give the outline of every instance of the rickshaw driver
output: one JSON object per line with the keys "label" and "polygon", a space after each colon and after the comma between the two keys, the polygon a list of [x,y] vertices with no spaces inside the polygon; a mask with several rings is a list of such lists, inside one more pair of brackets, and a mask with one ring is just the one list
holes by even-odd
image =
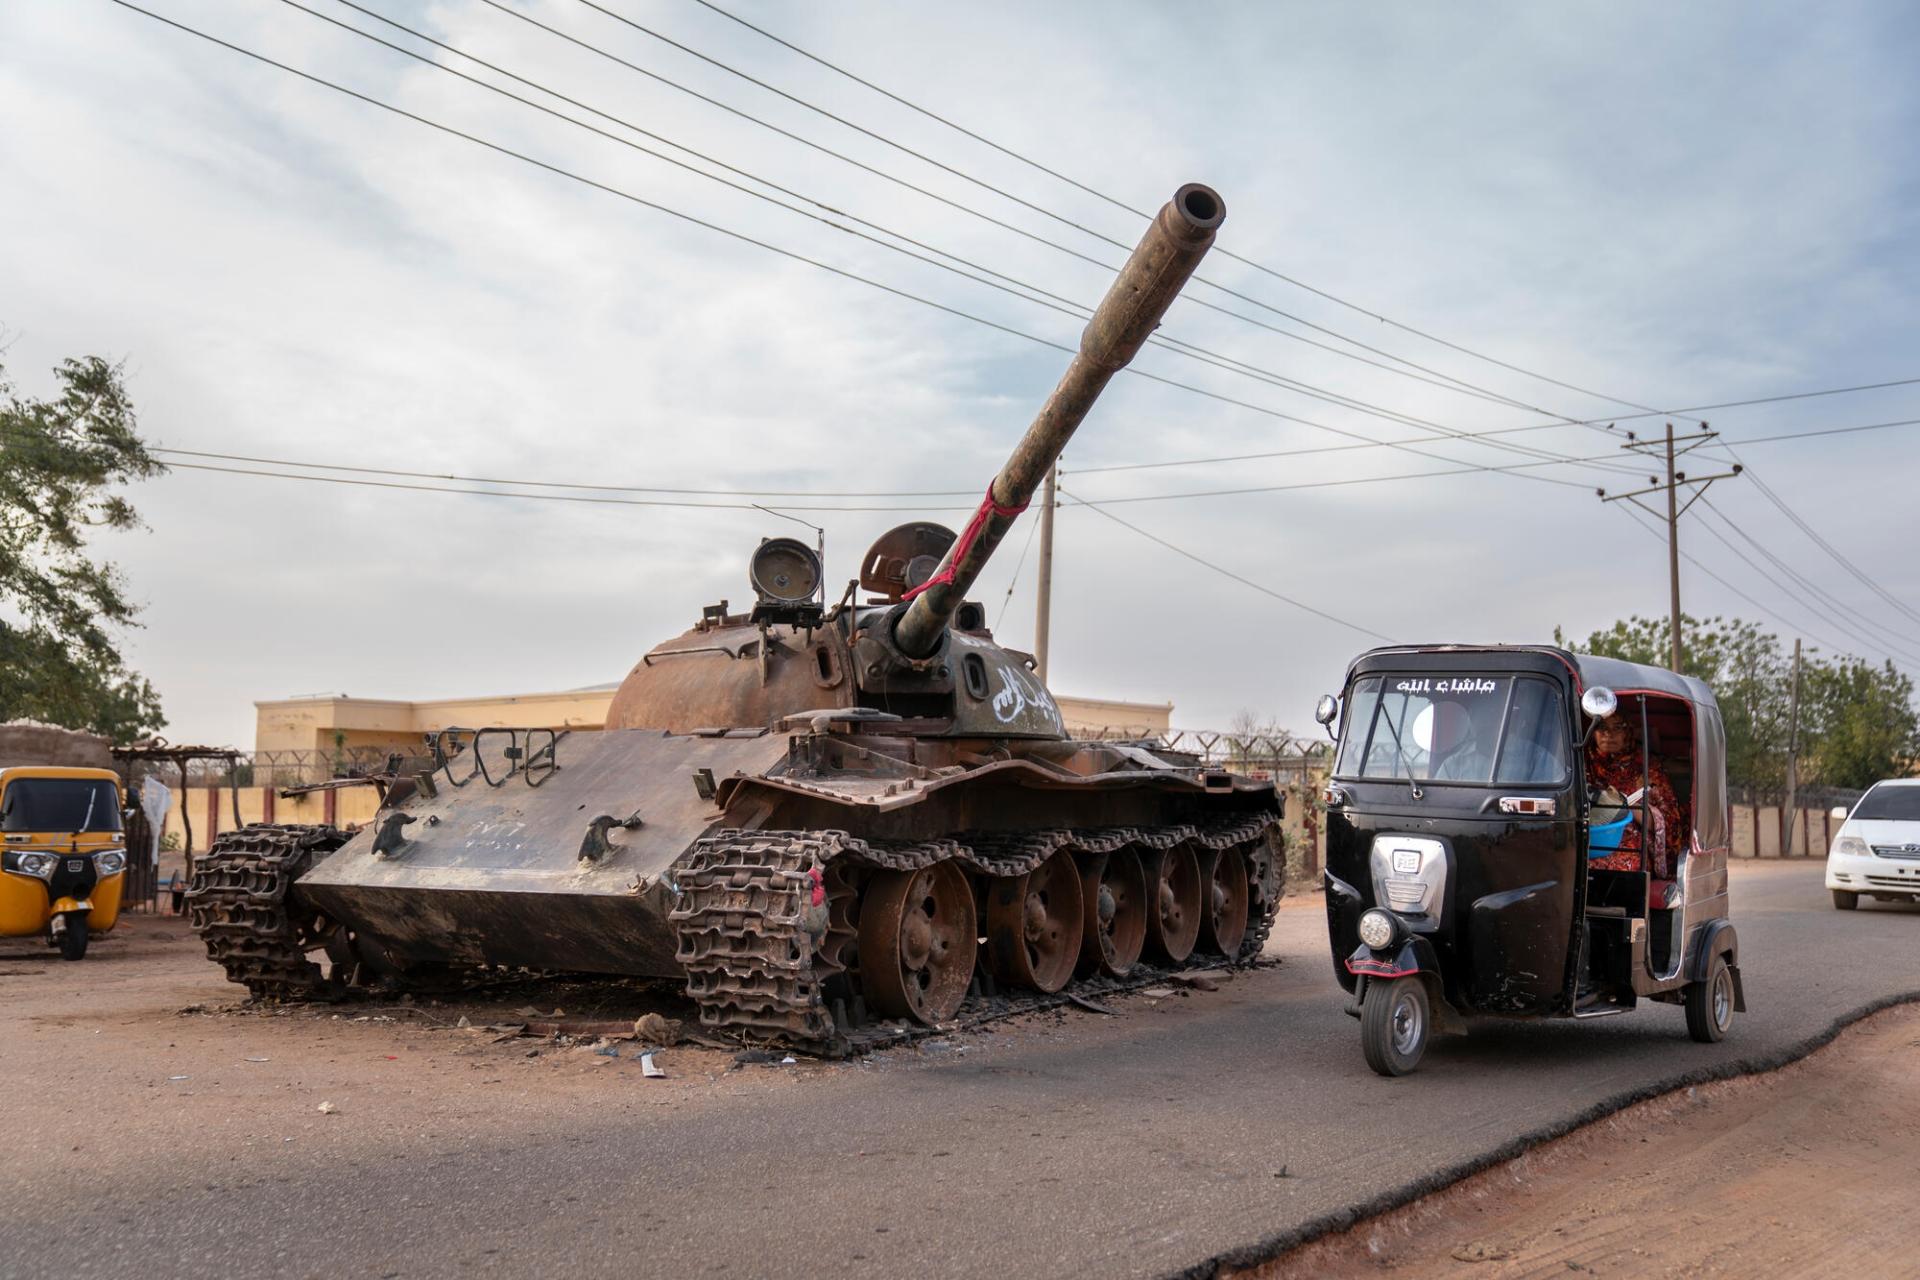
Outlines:
{"label": "rickshaw driver", "polygon": [[1590,860],[1589,868],[1635,872],[1650,869],[1656,879],[1672,879],[1671,840],[1686,830],[1680,805],[1664,770],[1656,759],[1642,757],[1633,723],[1622,709],[1596,723],[1587,762],[1588,783],[1596,791],[1611,788],[1628,797],[1644,790],[1653,829],[1651,868],[1643,864],[1643,849],[1646,843],[1639,823],[1631,824],[1622,835],[1618,847],[1607,856]]}

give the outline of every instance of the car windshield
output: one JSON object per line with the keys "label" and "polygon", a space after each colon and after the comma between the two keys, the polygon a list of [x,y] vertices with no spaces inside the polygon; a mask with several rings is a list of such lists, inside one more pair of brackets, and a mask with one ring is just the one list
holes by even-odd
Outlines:
{"label": "car windshield", "polygon": [[1568,729],[1559,688],[1543,678],[1452,675],[1369,676],[1354,684],[1335,773],[1342,777],[1489,784],[1558,784],[1567,773]]}
{"label": "car windshield", "polygon": [[1920,786],[1908,785],[1896,786],[1881,784],[1871,789],[1859,803],[1850,816],[1855,819],[1906,821],[1920,821]]}
{"label": "car windshield", "polygon": [[7,832],[110,832],[122,830],[114,784],[104,779],[42,778],[17,778],[8,783],[0,802],[0,830]]}

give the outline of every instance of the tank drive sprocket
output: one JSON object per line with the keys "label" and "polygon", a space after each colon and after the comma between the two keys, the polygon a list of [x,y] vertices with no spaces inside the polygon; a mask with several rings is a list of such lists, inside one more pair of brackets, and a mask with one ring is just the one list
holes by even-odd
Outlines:
{"label": "tank drive sprocket", "polygon": [[208,851],[196,857],[185,900],[191,927],[206,945],[209,958],[222,965],[231,981],[245,985],[256,999],[293,1001],[326,998],[341,984],[330,967],[325,969],[308,956],[312,949],[326,944],[332,931],[325,919],[303,909],[291,891],[295,881],[310,868],[347,842],[353,834],[328,825],[257,824],[219,834]]}
{"label": "tank drive sprocket", "polygon": [[[993,880],[1026,875],[1059,853],[1090,858],[1130,848],[1154,857],[1176,849],[1238,854],[1248,869],[1248,928],[1227,964],[1248,965],[1260,954],[1284,887],[1284,855],[1275,813],[1263,811],[1201,824],[977,833],[915,842],[857,838],[844,831],[755,831],[724,829],[701,838],[675,865],[671,877],[680,897],[670,917],[678,932],[678,955],[703,1025],[725,1032],[798,1043],[828,1052],[857,1048],[875,1035],[849,1018],[848,993],[858,990],[856,952],[858,872],[913,872],[947,862]],[[990,1009],[994,1016],[1054,1002],[1039,993],[1003,992]],[[1220,955],[1198,951],[1170,966],[1175,969],[1220,964]],[[976,1020],[969,1009],[987,1007],[973,1000],[953,1020],[963,1025]],[[1142,968],[1133,986],[1162,971]]]}

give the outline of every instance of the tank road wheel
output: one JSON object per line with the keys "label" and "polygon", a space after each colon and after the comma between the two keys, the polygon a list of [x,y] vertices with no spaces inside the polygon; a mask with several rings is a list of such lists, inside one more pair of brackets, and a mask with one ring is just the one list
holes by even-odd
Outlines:
{"label": "tank road wheel", "polygon": [[1203,900],[1201,876],[1195,850],[1183,845],[1167,851],[1159,860],[1152,891],[1153,909],[1148,912],[1148,940],[1158,954],[1174,964],[1184,961],[1194,950],[1200,929]]}
{"label": "tank road wheel", "polygon": [[1246,861],[1238,849],[1228,848],[1219,851],[1213,859],[1207,892],[1207,909],[1202,913],[1199,946],[1233,959],[1246,938],[1249,920],[1250,889]]}
{"label": "tank road wheel", "polygon": [[1071,855],[1060,850],[1027,875],[995,879],[988,889],[987,934],[989,963],[998,979],[1049,993],[1062,989],[1071,978],[1083,941],[1082,887],[1079,871]]}
{"label": "tank road wheel", "polygon": [[878,1015],[891,1018],[910,1017],[931,1026],[954,1015],[965,998],[975,966],[978,942],[977,919],[971,889],[962,870],[948,861],[911,871],[883,871],[871,878],[860,905],[858,931],[859,970],[867,1000]]}
{"label": "tank road wheel", "polygon": [[1148,897],[1145,872],[1137,851],[1123,848],[1102,859],[1096,859],[1082,877],[1084,927],[1081,958],[1092,967],[1116,977],[1124,977],[1138,961],[1146,938]]}

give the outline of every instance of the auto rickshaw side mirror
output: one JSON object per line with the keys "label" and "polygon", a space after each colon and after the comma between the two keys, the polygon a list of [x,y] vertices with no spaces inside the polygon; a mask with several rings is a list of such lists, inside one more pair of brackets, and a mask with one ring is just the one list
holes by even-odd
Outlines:
{"label": "auto rickshaw side mirror", "polygon": [[1618,708],[1618,698],[1608,686],[1595,685],[1587,688],[1582,694],[1580,705],[1588,720],[1586,728],[1580,740],[1580,745],[1584,748],[1598,722],[1614,714]]}
{"label": "auto rickshaw side mirror", "polygon": [[1334,737],[1332,726],[1338,715],[1339,703],[1337,698],[1330,694],[1323,694],[1316,703],[1314,714],[1315,721],[1325,727],[1330,738]]}

